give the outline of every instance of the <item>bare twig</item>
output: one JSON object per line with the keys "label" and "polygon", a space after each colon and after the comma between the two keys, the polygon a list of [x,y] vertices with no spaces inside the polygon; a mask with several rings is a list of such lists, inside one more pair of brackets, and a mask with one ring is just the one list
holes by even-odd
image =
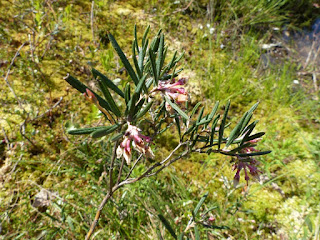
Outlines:
{"label": "bare twig", "polygon": [[313,71],[313,75],[312,73],[314,87],[316,92],[318,91],[317,81],[317,77],[315,73]]}
{"label": "bare twig", "polygon": [[51,107],[42,114],[36,117],[29,121],[33,121],[39,118],[42,118],[43,116],[51,111],[59,105],[63,99],[63,97],[59,97],[61,98],[57,101],[59,102],[57,102]]}
{"label": "bare twig", "polygon": [[25,112],[25,109],[23,107],[21,102],[17,96],[14,90],[11,86],[8,80],[8,79],[10,72],[11,68],[13,65],[15,60],[19,54],[19,53],[23,46],[24,47],[26,43],[27,43],[29,42],[24,42],[18,49],[13,58],[12,59],[7,71],[6,75],[4,79],[10,90],[12,92],[18,103],[20,108]]}
{"label": "bare twig", "polygon": [[170,15],[183,11],[185,11],[190,7],[194,0],[191,0],[187,5],[186,7],[178,9],[179,10],[174,11],[171,13],[166,14],[166,16]]}
{"label": "bare twig", "polygon": [[134,163],[132,167],[127,175],[125,179],[126,180],[131,176],[132,172],[134,169],[136,165],[142,157],[143,156],[141,153],[140,155]]}
{"label": "bare twig", "polygon": [[9,140],[4,128],[2,127],[1,126],[4,135],[5,141],[9,150],[10,147]]}
{"label": "bare twig", "polygon": [[91,22],[91,27],[92,37],[93,43],[95,43],[94,30],[94,1],[92,1],[91,8],[91,12],[90,16]]}
{"label": "bare twig", "polygon": [[116,185],[118,185],[121,179],[122,172],[125,161],[125,160],[123,157],[122,159],[119,171]]}
{"label": "bare twig", "polygon": [[104,207],[108,201],[112,196],[115,190],[116,191],[119,187],[119,185],[115,184],[117,185],[113,186],[113,178],[112,178],[114,163],[116,155],[116,151],[118,146],[119,141],[117,141],[117,142],[114,146],[112,157],[110,165],[109,174],[109,178],[110,184],[108,193],[106,195],[100,204],[95,216],[94,221],[93,221],[87,234],[85,239],[88,240],[89,240],[92,235],[97,224],[101,215],[101,213]]}

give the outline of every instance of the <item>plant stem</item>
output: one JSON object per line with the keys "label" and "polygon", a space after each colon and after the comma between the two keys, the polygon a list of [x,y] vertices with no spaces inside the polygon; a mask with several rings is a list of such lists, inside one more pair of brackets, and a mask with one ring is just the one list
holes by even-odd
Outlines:
{"label": "plant stem", "polygon": [[114,145],[111,162],[110,161],[109,178],[109,182],[110,184],[108,193],[106,195],[100,204],[95,216],[94,220],[91,225],[89,230],[85,238],[85,240],[89,240],[92,235],[97,224],[101,215],[101,213],[104,207],[113,194],[119,187],[118,182],[114,187],[113,182],[113,176],[112,178],[113,173],[114,161],[115,161],[117,146],[118,148],[119,141],[117,141],[115,145]]}

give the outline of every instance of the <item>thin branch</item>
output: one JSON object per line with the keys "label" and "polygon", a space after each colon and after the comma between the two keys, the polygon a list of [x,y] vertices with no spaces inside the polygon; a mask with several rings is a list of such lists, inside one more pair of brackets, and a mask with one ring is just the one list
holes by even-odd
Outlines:
{"label": "thin branch", "polygon": [[130,176],[132,173],[132,172],[134,169],[136,165],[142,157],[143,155],[144,154],[140,154],[140,155],[133,165],[126,177],[125,180],[127,180]]}
{"label": "thin branch", "polygon": [[12,92],[18,103],[20,108],[25,112],[25,110],[22,105],[22,104],[16,94],[14,90],[11,86],[8,80],[8,79],[10,72],[11,68],[13,65],[15,60],[19,54],[19,53],[23,46],[24,47],[26,43],[27,43],[29,42],[24,42],[18,49],[13,58],[12,59],[7,71],[6,75],[4,79],[10,90]]}
{"label": "thin branch", "polygon": [[121,163],[119,171],[116,185],[118,185],[121,179],[122,172],[125,161],[124,157],[123,156]]}
{"label": "thin branch", "polygon": [[112,178],[114,163],[116,156],[116,152],[118,145],[119,141],[118,140],[114,146],[112,157],[110,165],[109,174],[110,187],[108,192],[100,204],[95,216],[94,220],[91,225],[89,230],[85,238],[87,240],[89,240],[92,235],[97,224],[101,215],[101,213],[104,207],[108,201],[112,196],[115,191],[119,188],[119,185],[117,183],[114,187],[113,184],[113,180]]}
{"label": "thin branch", "polygon": [[95,43],[94,30],[94,1],[92,1],[91,8],[90,21],[91,19],[91,27],[92,37],[93,43]]}

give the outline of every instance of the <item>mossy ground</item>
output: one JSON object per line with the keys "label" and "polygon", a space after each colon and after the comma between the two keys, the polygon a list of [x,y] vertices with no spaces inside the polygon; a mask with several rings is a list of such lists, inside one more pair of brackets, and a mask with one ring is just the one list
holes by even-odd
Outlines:
{"label": "mossy ground", "polygon": [[[227,99],[232,98],[231,115],[235,119],[251,107],[254,102],[261,101],[254,118],[259,120],[258,129],[267,133],[259,147],[272,150],[271,154],[260,158],[265,181],[262,185],[252,180],[246,190],[243,178],[238,188],[232,187],[233,173],[229,158],[213,155],[193,155],[176,163],[158,176],[124,188],[115,195],[112,203],[105,208],[96,233],[96,239],[156,239],[158,230],[169,240],[169,235],[156,216],[161,212],[180,232],[184,229],[195,206],[205,192],[210,192],[203,211],[213,208],[209,215],[214,217],[216,226],[229,226],[229,229],[200,229],[204,239],[317,239],[320,229],[319,189],[320,125],[319,91],[314,91],[311,80],[298,77],[299,62],[289,56],[281,59],[281,63],[265,69],[261,67],[262,44],[279,35],[273,28],[308,24],[319,11],[315,1],[303,1],[304,6],[298,6],[288,1],[257,1],[223,1],[219,4],[214,1],[187,1],[95,1],[93,15],[91,19],[92,4],[88,1],[1,1],[0,32],[0,73],[4,78],[10,65],[8,80],[17,97],[9,89],[7,84],[1,84],[0,140],[7,138],[8,144],[0,144],[0,239],[82,239],[88,229],[106,189],[104,178],[104,162],[108,161],[110,147],[103,142],[85,138],[68,136],[66,129],[73,127],[97,125],[102,120],[97,108],[89,106],[82,97],[62,79],[68,72],[95,88],[90,71],[92,65],[114,79],[119,78],[122,85],[129,77],[120,72],[122,65],[109,44],[106,35],[107,31],[112,32],[126,53],[130,54],[133,27],[136,23],[140,37],[145,27],[151,25],[152,35],[161,27],[166,34],[170,50],[186,51],[183,63],[184,75],[189,76],[193,104],[202,100],[209,108],[219,99],[224,105]],[[157,141],[156,154],[166,156],[177,141],[171,130]],[[50,206],[44,212],[32,207],[33,198],[42,188],[51,192]],[[23,46],[12,65],[11,61],[21,45]],[[144,170],[143,164],[135,170],[134,175]],[[292,83],[296,79],[303,83],[297,86]],[[308,10],[300,14],[302,7]]]}

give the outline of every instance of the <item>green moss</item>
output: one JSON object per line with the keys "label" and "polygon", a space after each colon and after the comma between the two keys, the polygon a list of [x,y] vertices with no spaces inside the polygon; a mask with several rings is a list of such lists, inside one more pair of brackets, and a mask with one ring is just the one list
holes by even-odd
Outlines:
{"label": "green moss", "polygon": [[277,213],[283,199],[280,193],[273,190],[261,189],[258,188],[257,191],[254,187],[249,190],[253,192],[254,192],[247,200],[244,204],[244,208],[250,210],[257,219],[259,221],[272,221],[277,220],[273,217]]}

